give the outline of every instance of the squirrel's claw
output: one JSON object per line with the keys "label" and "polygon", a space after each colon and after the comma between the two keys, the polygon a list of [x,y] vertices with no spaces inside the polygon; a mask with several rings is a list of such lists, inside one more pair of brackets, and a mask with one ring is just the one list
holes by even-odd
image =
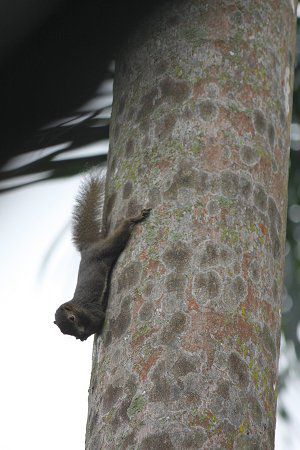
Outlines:
{"label": "squirrel's claw", "polygon": [[144,218],[148,217],[150,213],[151,209],[152,208],[146,208],[141,211],[141,216]]}

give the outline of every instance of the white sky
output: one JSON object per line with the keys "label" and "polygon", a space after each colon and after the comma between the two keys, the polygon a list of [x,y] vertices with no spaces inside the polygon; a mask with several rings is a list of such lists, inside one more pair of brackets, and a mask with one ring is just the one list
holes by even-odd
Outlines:
{"label": "white sky", "polygon": [[[55,310],[63,302],[72,298],[76,282],[79,256],[71,244],[70,226],[64,234],[60,233],[69,223],[73,202],[79,183],[79,176],[68,180],[44,182],[9,193],[0,195],[0,232],[1,246],[0,271],[1,275],[0,294],[2,301],[0,336],[1,343],[0,400],[1,398],[0,421],[1,425],[0,450],[83,450],[85,430],[93,337],[82,343],[70,336],[62,335],[53,323]],[[277,425],[276,450],[299,450],[300,434],[300,381],[299,372],[294,371],[282,400],[290,412],[292,420],[288,425],[280,418]],[[45,257],[57,236],[61,237],[45,265]]]}
{"label": "white sky", "polygon": [[72,298],[76,280],[79,257],[71,245],[69,229],[61,239],[42,275],[40,272],[45,256],[51,245],[69,220],[74,196],[79,182],[78,177],[65,181],[47,182],[0,196],[0,232],[1,246],[0,271],[1,275],[0,294],[2,301],[0,339],[2,344],[1,355],[1,371],[0,396],[1,400],[0,421],[1,425],[0,448],[4,450],[28,449],[33,450],[83,450],[84,441],[89,381],[91,365],[92,338],[80,343],[70,336],[63,336],[53,323],[55,310],[62,302]]}

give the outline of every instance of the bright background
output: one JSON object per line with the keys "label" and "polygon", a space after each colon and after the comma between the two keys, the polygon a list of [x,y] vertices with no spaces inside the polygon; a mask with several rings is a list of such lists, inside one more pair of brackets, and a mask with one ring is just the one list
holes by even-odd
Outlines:
{"label": "bright background", "polygon": [[[70,336],[63,336],[53,323],[55,310],[63,302],[72,298],[76,281],[79,256],[71,244],[69,221],[73,200],[79,181],[78,176],[65,181],[48,182],[0,196],[0,215],[1,256],[0,260],[2,312],[0,332],[2,365],[0,389],[1,409],[1,418],[0,449],[5,450],[27,449],[34,450],[82,450],[84,446],[84,439],[93,338],[81,343]],[[46,254],[59,234],[61,238],[45,262]],[[67,226],[65,233],[60,232]]]}

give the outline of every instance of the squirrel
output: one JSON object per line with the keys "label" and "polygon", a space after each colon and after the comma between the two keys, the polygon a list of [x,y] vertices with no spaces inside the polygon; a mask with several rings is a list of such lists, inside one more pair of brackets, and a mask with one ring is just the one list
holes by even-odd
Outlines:
{"label": "squirrel", "polygon": [[114,231],[108,234],[103,219],[103,210],[105,187],[105,172],[98,174],[93,173],[88,175],[83,182],[75,203],[72,220],[72,230],[73,242],[81,255],[77,283],[73,299],[61,305],[56,311],[54,324],[58,326],[63,334],[71,335],[82,341],[86,340],[89,336],[95,333],[100,334],[104,324],[110,278],[112,270],[131,235],[134,226],[148,217],[151,209],[143,209],[139,215],[121,220],[119,224]]}

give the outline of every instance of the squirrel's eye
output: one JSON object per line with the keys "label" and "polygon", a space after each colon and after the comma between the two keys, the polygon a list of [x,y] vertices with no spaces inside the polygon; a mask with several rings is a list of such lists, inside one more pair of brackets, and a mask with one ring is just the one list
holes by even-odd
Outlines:
{"label": "squirrel's eye", "polygon": [[69,317],[70,322],[71,321],[75,321],[75,317],[76,316],[72,315],[70,316]]}

